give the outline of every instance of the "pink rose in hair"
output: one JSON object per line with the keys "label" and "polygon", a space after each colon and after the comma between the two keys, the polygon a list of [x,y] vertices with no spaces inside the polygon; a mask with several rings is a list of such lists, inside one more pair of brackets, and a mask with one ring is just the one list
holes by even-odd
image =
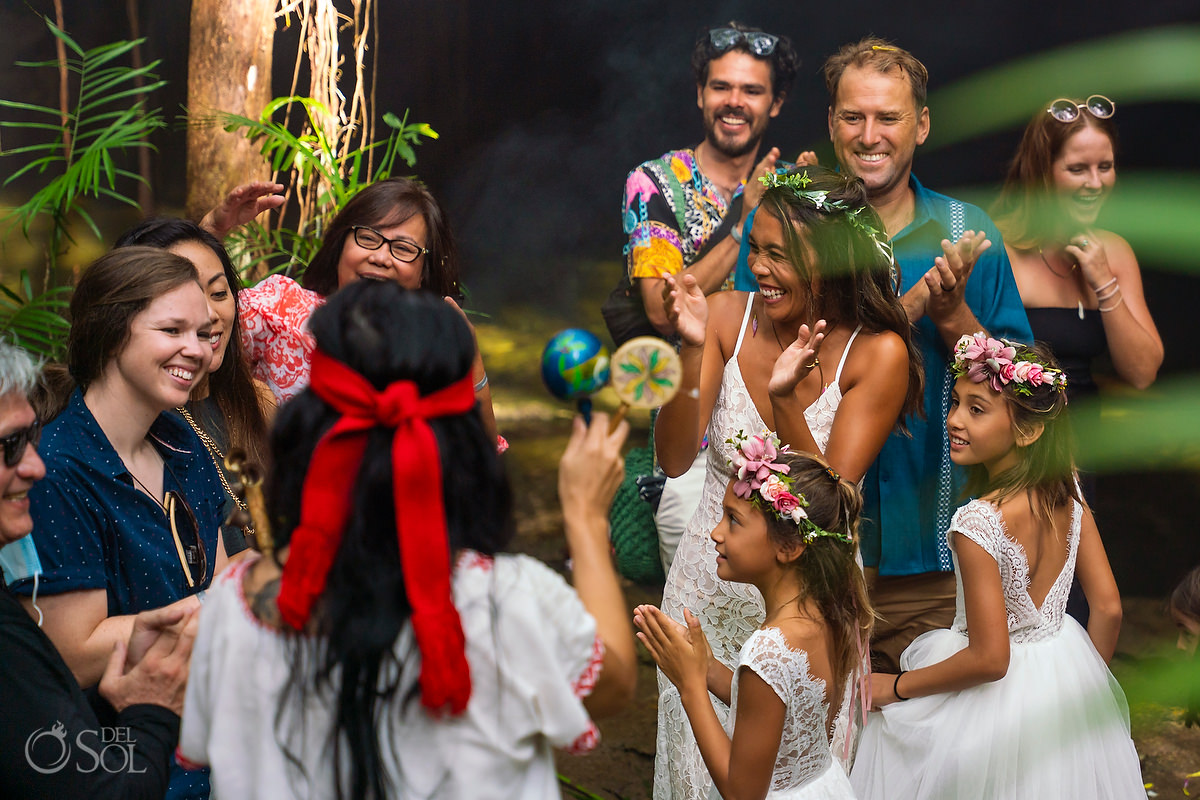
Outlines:
{"label": "pink rose in hair", "polygon": [[799,499],[787,491],[782,491],[773,502],[775,508],[781,515],[792,515],[798,510],[800,510],[802,518],[807,516],[801,506]]}
{"label": "pink rose in hair", "polygon": [[1019,382],[1028,382],[1029,378],[1029,373],[1031,366],[1033,366],[1032,362],[1026,361],[1021,361],[1016,364],[1014,369],[1015,379]]}
{"label": "pink rose in hair", "polygon": [[1046,376],[1041,365],[1035,363],[1027,362],[1030,366],[1027,375],[1026,380],[1030,385],[1035,387],[1040,385],[1045,382]]}
{"label": "pink rose in hair", "polygon": [[777,475],[771,474],[763,483],[759,490],[760,495],[766,500],[771,503],[775,503],[781,494],[787,494],[787,488]]}
{"label": "pink rose in hair", "polygon": [[1016,366],[1010,360],[1009,362],[1001,364],[999,372],[1001,378],[1004,383],[1012,382],[1016,374]]}

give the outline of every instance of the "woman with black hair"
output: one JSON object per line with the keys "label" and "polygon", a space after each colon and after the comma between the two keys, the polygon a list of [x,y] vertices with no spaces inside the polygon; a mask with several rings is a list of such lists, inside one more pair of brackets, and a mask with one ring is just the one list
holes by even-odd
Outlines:
{"label": "woman with black hair", "polygon": [[[267,416],[263,408],[274,411],[273,397],[265,385],[253,379],[239,331],[238,298],[242,283],[224,248],[215,236],[189,220],[166,217],[158,217],[145,220],[118,238],[114,247],[141,245],[162,248],[189,259],[196,268],[214,320],[209,342],[212,350],[212,361],[209,372],[195,384],[187,403],[175,409],[202,441],[218,470],[230,502],[237,502],[225,471],[224,457],[232,449],[241,450],[255,463],[263,463],[267,454]],[[224,525],[222,535],[227,554],[232,555],[245,549],[253,530]]]}
{"label": "woman with black hair", "polygon": [[[299,283],[284,275],[275,275],[244,291],[239,299],[242,333],[255,377],[267,383],[280,403],[294,396],[307,384],[314,343],[308,324],[313,311],[340,288],[361,279],[394,282],[408,290],[425,289],[462,306],[464,298],[459,282],[457,252],[449,223],[439,203],[421,182],[405,178],[388,178],[365,187],[340,209],[323,234],[321,246],[305,269]],[[485,369],[477,352],[471,369],[485,424],[495,435],[495,423]],[[499,439],[502,451],[508,445]]]}
{"label": "woman with black hair", "polygon": [[567,538],[572,554],[575,590],[533,558],[501,554],[512,535],[511,493],[493,444],[482,422],[472,384],[473,335],[461,315],[428,293],[408,292],[391,282],[358,282],[336,293],[310,320],[316,344],[309,387],[280,409],[271,438],[274,470],[266,493],[276,552],[232,568],[208,600],[193,658],[180,751],[191,762],[213,766],[217,794],[232,797],[559,797],[551,747],[587,748],[596,739],[591,717],[615,711],[631,698],[635,673],[632,632],[609,553],[606,511],[623,473],[619,452],[628,427],[609,435],[603,414],[586,429],[578,419],[558,474]]}

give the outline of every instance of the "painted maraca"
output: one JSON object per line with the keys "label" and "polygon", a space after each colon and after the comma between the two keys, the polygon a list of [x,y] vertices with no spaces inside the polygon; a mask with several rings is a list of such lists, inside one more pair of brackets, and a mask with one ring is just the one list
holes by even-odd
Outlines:
{"label": "painted maraca", "polygon": [[608,384],[610,372],[608,351],[598,337],[584,329],[571,328],[559,332],[552,337],[545,347],[542,357],[542,378],[549,392],[560,399],[576,401],[585,419],[590,421],[591,396]]}

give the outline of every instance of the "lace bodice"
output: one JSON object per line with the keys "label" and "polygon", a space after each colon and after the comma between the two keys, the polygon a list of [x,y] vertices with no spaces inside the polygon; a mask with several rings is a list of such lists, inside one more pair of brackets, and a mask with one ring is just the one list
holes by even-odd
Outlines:
{"label": "lace bodice", "polygon": [[[753,633],[742,648],[737,671],[751,669],[764,680],[784,703],[786,708],[782,735],[771,781],[771,791],[775,792],[799,787],[822,774],[830,766],[832,759],[826,727],[828,709],[825,681],[810,675],[808,657],[805,651],[789,647],[781,630],[774,627],[765,627]],[[738,692],[738,674],[734,674],[731,696],[731,712],[726,728],[732,738],[735,726]]]}
{"label": "lace bodice", "polygon": [[947,534],[953,554],[957,585],[957,599],[956,614],[952,629],[961,633],[967,632],[963,587],[957,552],[953,548],[952,532],[960,532],[988,552],[998,563],[1005,600],[1009,635],[1012,641],[1024,643],[1041,640],[1058,632],[1062,625],[1075,568],[1080,533],[1081,505],[1074,502],[1068,534],[1068,555],[1063,567],[1039,609],[1028,594],[1030,572],[1026,554],[1022,546],[1007,535],[1003,517],[996,507],[984,500],[974,500],[956,511]]}

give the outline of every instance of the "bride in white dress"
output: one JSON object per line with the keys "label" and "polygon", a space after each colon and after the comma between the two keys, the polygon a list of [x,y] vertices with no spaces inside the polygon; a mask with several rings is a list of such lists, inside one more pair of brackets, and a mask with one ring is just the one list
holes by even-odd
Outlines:
{"label": "bride in white dress", "polygon": [[[849,482],[859,481],[901,416],[915,410],[921,398],[919,357],[910,343],[910,326],[890,280],[891,261],[881,222],[868,205],[862,181],[817,167],[805,167],[771,179],[751,234],[751,264],[762,291],[758,293],[723,292],[705,298],[694,277],[667,278],[666,310],[682,341],[683,375],[680,392],[658,415],[655,439],[659,463],[669,476],[683,473],[692,464],[706,433],[710,446],[701,504],[682,536],[665,585],[662,611],[680,623],[685,609],[697,615],[717,661],[732,669],[745,642],[764,620],[763,600],[754,585],[727,582],[716,575],[716,552],[708,535],[722,518],[721,503],[730,476],[731,438],[740,430],[751,434],[771,429],[796,452],[822,453]],[[674,687],[661,674],[654,788],[655,800],[704,800],[712,783]],[[722,722],[728,714],[727,704],[713,695],[713,706]]]}
{"label": "bride in white dress", "polygon": [[[714,660],[697,619],[687,612],[685,628],[652,606],[639,606],[634,613],[639,635],[667,678],[677,687],[700,751],[714,782],[713,796],[727,800],[765,797],[774,800],[849,800],[854,796],[847,776],[831,752],[829,734],[846,680],[859,660],[861,643],[869,636],[872,616],[861,570],[855,560],[856,536],[862,501],[857,488],[840,477],[818,456],[777,452],[772,435],[750,436],[737,452],[738,476],[724,492],[722,522],[710,533],[718,554],[717,571],[723,580],[751,582],[759,590],[767,608],[765,622],[743,645],[735,671]],[[709,697],[709,692],[730,700],[731,714],[723,728]]]}
{"label": "bride in white dress", "polygon": [[[900,675],[872,675],[872,695],[881,712],[869,715],[850,780],[860,800],[980,798],[984,800],[1026,800],[1030,798],[1146,798],[1124,694],[1105,664],[1113,654],[1120,625],[1120,597],[1090,510],[1081,503],[1073,474],[1068,431],[1063,423],[1065,377],[1045,349],[1013,346],[980,334],[962,339],[956,349],[955,382],[947,422],[952,460],[973,470],[971,492],[982,496],[958,510],[948,532],[958,586],[957,614],[952,628],[920,635],[902,654]],[[1086,633],[1064,610],[1075,573],[1092,609]]]}

